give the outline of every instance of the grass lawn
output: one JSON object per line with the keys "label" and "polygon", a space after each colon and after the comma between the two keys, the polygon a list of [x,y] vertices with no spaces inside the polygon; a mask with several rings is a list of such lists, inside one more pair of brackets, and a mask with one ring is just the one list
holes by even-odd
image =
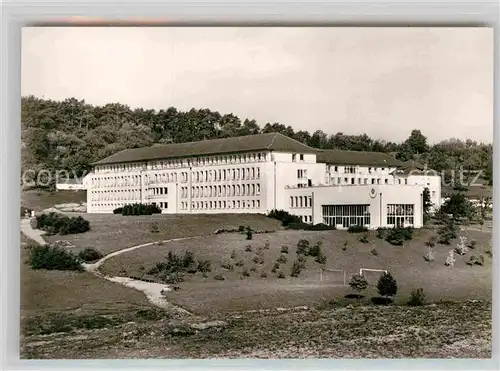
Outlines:
{"label": "grass lawn", "polygon": [[[80,215],[89,221],[91,230],[81,234],[67,235],[63,236],[57,235],[45,237],[48,241],[67,240],[77,247],[73,250],[77,252],[87,247],[93,247],[106,254],[129,247],[154,241],[193,236],[198,236],[211,234],[218,229],[238,228],[240,225],[249,226],[256,230],[274,230],[281,228],[279,222],[261,215],[249,214],[236,215],[232,214],[204,215],[177,215],[157,214],[149,216],[126,216],[110,214],[90,214],[68,213],[71,217]],[[151,225],[154,221],[159,225],[159,233],[151,233]]]}
{"label": "grass lawn", "polygon": [[29,253],[24,244],[31,242],[25,236],[21,234],[21,299],[21,317],[27,317],[52,312],[61,312],[72,311],[94,313],[102,313],[147,307],[152,307],[142,292],[109,282],[90,273],[84,272],[80,273],[64,271],[32,270],[27,263]]}
{"label": "grass lawn", "polygon": [[57,204],[68,203],[80,203],[88,201],[86,191],[62,191],[50,192],[35,190],[31,190],[27,191],[23,191],[21,195],[21,205],[28,207],[38,212],[42,211],[45,209],[52,207]]}
{"label": "grass lawn", "polygon": [[[464,256],[456,256],[457,261],[453,269],[446,267],[444,263],[449,249],[456,246],[456,240],[449,246],[436,245],[434,262],[426,262],[423,257],[427,250],[425,243],[434,232],[427,230],[416,230],[414,238],[403,247],[393,246],[382,240],[376,238],[374,233],[370,233],[369,243],[364,244],[358,241],[358,235],[342,231],[281,231],[275,233],[254,235],[253,240],[249,241],[241,234],[222,234],[146,247],[111,258],[102,265],[101,271],[110,275],[128,275],[141,276],[142,266],[146,271],[164,258],[168,251],[183,252],[189,249],[198,259],[209,259],[212,263],[212,270],[205,279],[199,274],[186,276],[185,282],[180,283],[181,290],[170,292],[168,297],[172,302],[198,313],[209,313],[213,311],[225,311],[318,304],[325,300],[342,300],[351,289],[335,286],[341,283],[343,277],[338,274],[325,275],[323,283],[319,279],[320,264],[308,257],[306,267],[297,278],[290,277],[291,267],[296,257],[296,245],[300,239],[305,238],[312,244],[319,240],[323,240],[323,247],[327,260],[326,267],[346,270],[348,279],[361,268],[382,269],[390,271],[398,282],[399,289],[396,302],[405,303],[411,290],[423,287],[430,301],[446,300],[491,299],[492,275],[491,259],[484,251],[491,248],[490,234],[477,231],[461,232],[477,242],[478,247]],[[287,276],[282,279],[271,272],[283,245],[288,246],[287,262],[280,264],[279,270]],[[485,266],[469,266],[465,264],[471,254],[477,255],[482,254],[485,258]],[[270,248],[261,250],[265,264],[257,264],[253,262],[257,249],[265,246],[267,241]],[[364,293],[367,300],[376,295],[376,288],[372,286]],[[370,283],[375,286],[379,273],[367,273]],[[233,264],[233,270],[222,269],[222,262]],[[218,281],[213,278],[217,274],[225,275],[226,281]],[[344,241],[348,241],[348,248],[343,252]],[[249,277],[242,276],[245,269],[250,273]],[[374,248],[379,252],[376,256],[370,252]],[[235,266],[240,260],[244,266]],[[267,274],[266,278],[261,277],[262,272]],[[252,251],[245,251],[248,245]]]}

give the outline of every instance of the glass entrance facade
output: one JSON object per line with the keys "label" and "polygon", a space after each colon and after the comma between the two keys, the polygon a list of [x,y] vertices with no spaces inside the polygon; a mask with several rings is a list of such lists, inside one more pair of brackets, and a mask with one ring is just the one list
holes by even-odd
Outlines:
{"label": "glass entrance facade", "polygon": [[387,204],[387,224],[391,226],[399,227],[412,226],[414,225],[414,204]]}
{"label": "glass entrance facade", "polygon": [[323,219],[323,223],[332,226],[341,226],[344,228],[348,228],[349,226],[358,225],[370,227],[371,219],[369,209],[369,205],[364,205],[322,205]]}

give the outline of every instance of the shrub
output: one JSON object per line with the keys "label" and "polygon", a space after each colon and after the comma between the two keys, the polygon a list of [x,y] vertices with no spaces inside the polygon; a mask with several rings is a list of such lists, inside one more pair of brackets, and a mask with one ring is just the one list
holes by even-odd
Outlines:
{"label": "shrub", "polygon": [[253,232],[248,226],[248,229],[246,231],[246,239],[248,240],[252,240],[253,236]]}
{"label": "shrub", "polygon": [[431,236],[428,241],[426,241],[425,245],[431,248],[435,247],[435,245],[437,241],[437,237],[435,236]]}
{"label": "shrub", "polygon": [[79,252],[78,254],[78,258],[85,262],[91,262],[96,261],[102,258],[103,254],[100,252],[92,248],[85,248],[85,249]]}
{"label": "shrub", "polygon": [[264,258],[262,256],[258,255],[256,255],[252,260],[255,264],[259,264],[260,265],[264,264]]}
{"label": "shrub", "polygon": [[69,217],[65,215],[53,212],[47,214],[43,214],[36,217],[36,228],[47,231],[49,235],[50,234],[56,234],[58,233],[62,235],[82,233],[87,232],[90,228],[90,223],[86,220],[80,216],[76,217]]}
{"label": "shrub", "polygon": [[168,284],[174,284],[179,283],[184,281],[184,276],[182,272],[173,272],[171,273],[166,273],[164,274],[160,277],[162,281]]}
{"label": "shrub", "polygon": [[296,223],[302,223],[302,221],[300,217],[293,215],[288,212],[287,211],[274,209],[269,212],[267,216],[274,219],[281,221],[283,227],[284,226],[289,226],[289,224]]}
{"label": "shrub", "polygon": [[320,264],[325,264],[327,260],[327,257],[321,252],[320,254],[316,256],[315,261]]}
{"label": "shrub", "polygon": [[256,272],[257,270],[258,269],[254,266],[252,267],[251,267],[250,271],[252,272]]}
{"label": "shrub", "polygon": [[478,243],[474,240],[471,240],[468,245],[469,248],[471,249],[475,249],[477,244]]}
{"label": "shrub", "polygon": [[278,262],[275,262],[271,271],[273,272],[271,273],[274,273],[279,269],[280,265]]}
{"label": "shrub", "polygon": [[30,253],[28,261],[31,268],[34,269],[59,270],[69,270],[81,272],[83,268],[78,257],[62,248],[55,246],[47,245],[39,246],[37,245],[30,248]]}
{"label": "shrub", "polygon": [[228,270],[233,270],[234,268],[233,264],[232,264],[229,262],[222,262],[221,265],[222,268]]}
{"label": "shrub", "polygon": [[483,255],[479,255],[479,257],[473,256],[471,256],[469,260],[466,264],[471,265],[477,265],[482,266],[484,263],[484,259]]}
{"label": "shrub", "polygon": [[264,245],[264,249],[267,250],[270,248],[270,242],[267,240],[266,240]]}
{"label": "shrub", "polygon": [[250,275],[249,271],[245,268],[242,273],[243,276],[246,277],[250,276]]}
{"label": "shrub", "polygon": [[215,280],[219,280],[222,281],[226,279],[225,276],[224,276],[221,274],[216,274],[214,277]]}
{"label": "shrub", "polygon": [[400,246],[404,244],[405,240],[411,240],[413,236],[413,229],[409,227],[410,228],[392,228],[387,230],[385,237],[386,241],[393,245],[398,246]]}
{"label": "shrub", "polygon": [[348,232],[351,233],[359,233],[366,232],[368,231],[367,227],[360,225],[352,225],[348,227]]}
{"label": "shrub", "polygon": [[277,277],[281,279],[284,278],[285,278],[285,274],[281,271],[279,271],[277,275]]}
{"label": "shrub", "polygon": [[348,241],[344,241],[344,243],[342,249],[344,251],[346,251],[348,246]]}
{"label": "shrub", "polygon": [[287,256],[283,254],[282,254],[278,257],[277,261],[278,263],[283,264],[287,263]]}
{"label": "shrub", "polygon": [[123,210],[123,207],[119,207],[113,210],[114,215],[115,214],[122,214]]}
{"label": "shrub", "polygon": [[429,247],[428,251],[427,252],[424,256],[424,260],[428,261],[426,262],[430,262],[434,261],[435,257],[435,255],[433,249]]}
{"label": "shrub", "polygon": [[124,205],[121,211],[121,214],[125,216],[147,215],[158,214],[156,213],[161,213],[161,209],[157,206],[153,204],[152,204],[133,203],[135,204],[128,204]]}
{"label": "shrub", "polygon": [[192,252],[186,251],[183,256],[176,254],[175,252],[169,251],[166,257],[164,262],[156,263],[154,267],[150,269],[147,273],[151,275],[157,275],[159,274],[165,277],[173,273],[196,273],[198,266],[194,263],[197,263]]}
{"label": "shrub", "polygon": [[235,259],[236,255],[236,254],[235,250],[232,250],[231,254],[230,258],[231,256],[231,259]]}
{"label": "shrub", "polygon": [[349,285],[354,291],[359,292],[363,291],[364,290],[368,287],[368,282],[364,276],[359,274],[354,274],[351,278]]}
{"label": "shrub", "polygon": [[244,262],[243,260],[239,260],[235,265],[238,267],[242,267],[244,266]]}
{"label": "shrub", "polygon": [[389,272],[387,273],[384,272],[379,279],[377,285],[378,293],[382,296],[384,297],[395,296],[397,292],[397,282]]}
{"label": "shrub", "polygon": [[438,239],[438,243],[445,245],[450,245],[451,241],[452,240],[456,238],[457,238],[457,228],[452,219],[446,219],[444,224],[438,231],[439,238]]}
{"label": "shrub", "polygon": [[157,222],[153,222],[155,223],[152,223],[150,228],[150,232],[155,234],[159,233],[159,226]]}
{"label": "shrub", "polygon": [[305,239],[300,239],[297,245],[297,249],[296,253],[299,255],[307,255],[309,251],[309,241]]}
{"label": "shrub", "polygon": [[330,230],[336,230],[335,226],[329,226],[325,224],[321,223],[313,225],[301,221],[299,222],[290,223],[287,227],[288,229],[299,230],[319,231]]}
{"label": "shrub", "polygon": [[449,253],[447,257],[446,256],[445,265],[448,266],[453,267],[456,261],[455,257],[454,256],[454,252],[453,250],[449,250]]}
{"label": "shrub", "polygon": [[238,232],[242,233],[245,232],[245,226],[241,225],[238,227]]}
{"label": "shrub", "polygon": [[288,246],[285,246],[285,245],[281,247],[281,253],[284,254],[288,254],[289,252]]}
{"label": "shrub", "polygon": [[247,252],[251,252],[252,250],[252,249],[251,245],[248,245],[246,246],[244,251]]}
{"label": "shrub", "polygon": [[306,266],[307,259],[306,256],[302,255],[298,255],[298,258],[297,259],[300,264],[300,265],[303,270]]}
{"label": "shrub", "polygon": [[377,238],[381,239],[385,239],[387,234],[388,228],[383,227],[379,227],[378,229],[377,227],[377,235],[376,233]]}
{"label": "shrub", "polygon": [[322,241],[318,241],[318,242],[308,249],[307,253],[305,254],[307,255],[315,257],[322,255]]}
{"label": "shrub", "polygon": [[266,272],[262,272],[260,275],[261,278],[267,278],[267,273]]}
{"label": "shrub", "polygon": [[425,304],[425,301],[426,295],[422,287],[411,291],[409,299],[407,303],[410,306],[421,306]]}
{"label": "shrub", "polygon": [[297,260],[296,259],[293,263],[291,271],[291,277],[298,277],[300,274],[302,267],[301,262],[300,262]]}
{"label": "shrub", "polygon": [[374,256],[376,256],[378,255],[378,252],[375,248],[370,251]]}
{"label": "shrub", "polygon": [[198,263],[197,270],[202,273],[211,272],[211,262],[208,260],[199,260]]}
{"label": "shrub", "polygon": [[369,242],[368,238],[368,234],[366,233],[364,234],[363,235],[359,237],[359,241],[362,243],[367,243]]}

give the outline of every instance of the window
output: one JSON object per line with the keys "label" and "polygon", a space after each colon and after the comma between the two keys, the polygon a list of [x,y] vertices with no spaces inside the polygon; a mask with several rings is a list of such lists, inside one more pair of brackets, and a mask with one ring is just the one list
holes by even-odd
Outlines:
{"label": "window", "polygon": [[351,178],[351,184],[354,185],[355,183],[355,178]]}
{"label": "window", "polygon": [[385,184],[388,184],[388,180],[387,177],[384,181]]}
{"label": "window", "polygon": [[292,154],[292,161],[295,162],[296,160],[296,154]]}
{"label": "window", "polygon": [[306,178],[307,173],[306,170],[302,169],[298,169],[300,170],[297,170],[297,175],[298,179],[301,179]]}
{"label": "window", "polygon": [[299,157],[300,161],[304,161],[304,154],[300,154]]}
{"label": "window", "polygon": [[339,171],[338,170],[338,166],[335,166],[334,169],[335,172]]}
{"label": "window", "polygon": [[398,227],[414,226],[414,204],[387,204],[387,225]]}
{"label": "window", "polygon": [[371,222],[371,217],[369,211],[369,205],[322,205],[323,219],[324,224],[332,226],[342,225],[343,228],[347,228],[352,225],[358,225],[369,226]]}

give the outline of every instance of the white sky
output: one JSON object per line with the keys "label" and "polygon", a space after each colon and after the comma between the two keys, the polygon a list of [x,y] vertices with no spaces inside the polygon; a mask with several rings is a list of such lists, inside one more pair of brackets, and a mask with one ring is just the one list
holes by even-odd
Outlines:
{"label": "white sky", "polygon": [[485,28],[178,28],[111,28],[58,27],[54,28],[24,28],[22,42],[22,94],[61,100],[72,96],[93,104],[119,102],[134,107],[161,109],[173,106],[179,109],[206,108],[223,113],[233,113],[242,118],[255,118],[260,125],[276,122],[312,132],[319,129],[329,133],[359,134],[365,132],[372,137],[396,141],[404,140],[414,128],[421,130],[432,142],[453,137],[491,142],[493,130],[493,30]]}

